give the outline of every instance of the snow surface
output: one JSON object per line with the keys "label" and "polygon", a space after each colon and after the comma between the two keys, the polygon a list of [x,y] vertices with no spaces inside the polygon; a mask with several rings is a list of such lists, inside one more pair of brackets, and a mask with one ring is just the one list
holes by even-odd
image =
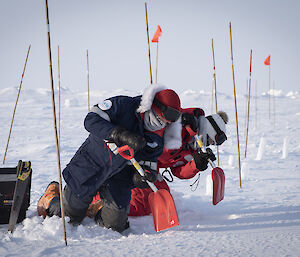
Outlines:
{"label": "snow surface", "polygon": [[[251,112],[247,152],[247,159],[244,158],[245,144],[245,106],[247,99],[245,95],[238,95],[239,125],[242,180],[242,189],[239,185],[239,181],[236,128],[233,96],[229,93],[217,95],[219,109],[228,112],[230,120],[228,126],[228,140],[220,148],[220,164],[226,175],[225,199],[216,206],[212,206],[210,169],[201,173],[199,186],[194,192],[189,188],[196,178],[184,181],[176,179],[170,185],[180,220],[180,226],[159,233],[155,233],[151,216],[130,218],[131,228],[122,234],[97,226],[92,219],[86,218],[81,225],[75,227],[66,222],[68,246],[64,245],[61,219],[54,217],[43,219],[36,214],[36,204],[49,182],[58,178],[50,89],[22,89],[17,109],[5,165],[0,167],[15,167],[19,159],[31,161],[33,170],[31,194],[31,205],[27,213],[27,217],[22,223],[18,224],[12,234],[7,232],[8,225],[0,225],[0,256],[300,256],[300,120],[300,96],[298,92],[289,92],[286,96],[280,91],[270,93],[276,97],[276,115],[268,118],[269,94],[264,92],[257,99],[257,116],[254,109],[255,99],[251,98]],[[61,118],[61,161],[63,169],[88,134],[83,127],[83,121],[88,109],[86,93],[72,91],[64,87],[62,91]],[[0,154],[2,162],[18,88],[5,88],[0,91],[0,116],[1,120],[0,141]],[[179,93],[184,107],[202,107],[208,115],[211,111],[210,92],[187,90]],[[120,94],[135,95],[140,93],[122,89],[112,92],[108,90],[91,92],[91,103],[95,103],[107,97]]]}

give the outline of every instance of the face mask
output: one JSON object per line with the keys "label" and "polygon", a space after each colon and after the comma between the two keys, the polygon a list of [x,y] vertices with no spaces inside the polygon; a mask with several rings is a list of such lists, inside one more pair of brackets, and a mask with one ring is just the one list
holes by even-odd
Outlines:
{"label": "face mask", "polygon": [[150,111],[146,111],[144,115],[144,128],[149,131],[156,131],[161,129],[165,127],[166,125],[167,124],[156,115],[153,110],[148,110]]}

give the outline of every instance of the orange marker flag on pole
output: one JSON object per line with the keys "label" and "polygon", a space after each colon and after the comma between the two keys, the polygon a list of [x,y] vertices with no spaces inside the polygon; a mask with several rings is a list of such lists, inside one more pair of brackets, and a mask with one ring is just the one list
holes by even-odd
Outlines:
{"label": "orange marker flag on pole", "polygon": [[270,118],[270,107],[271,109],[270,104],[270,89],[271,91],[270,85],[271,81],[270,83],[271,79],[271,70],[270,59],[270,55],[265,59],[264,64],[268,66],[269,66],[269,93],[268,91],[269,97],[269,120]]}
{"label": "orange marker flag on pole", "polygon": [[158,67],[158,49],[159,37],[161,36],[162,32],[161,28],[158,24],[157,29],[151,41],[153,43],[157,43],[156,59],[156,70],[155,83],[157,83],[157,79]]}
{"label": "orange marker flag on pole", "polygon": [[157,29],[153,37],[151,42],[153,42],[154,44],[154,42],[158,43],[159,41],[159,37],[161,36],[162,32],[161,28],[158,24]]}
{"label": "orange marker flag on pole", "polygon": [[270,55],[265,59],[264,64],[266,65],[270,65]]}

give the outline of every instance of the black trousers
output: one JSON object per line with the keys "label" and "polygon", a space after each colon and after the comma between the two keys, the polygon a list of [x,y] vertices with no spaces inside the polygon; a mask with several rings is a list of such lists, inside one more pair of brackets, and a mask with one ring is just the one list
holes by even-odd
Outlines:
{"label": "black trousers", "polygon": [[[110,192],[106,186],[102,186],[99,191],[103,206],[97,214],[95,220],[98,224],[105,227],[110,228],[116,231],[121,232],[128,228],[129,226],[128,220],[129,204],[126,207],[120,208],[114,200]],[[69,187],[66,185],[63,191],[63,198],[64,212],[66,216],[70,217],[70,223],[79,224],[86,216],[86,212],[89,206],[92,201],[93,197],[89,197],[83,200],[78,198],[75,194],[73,194]],[[49,216],[58,215],[56,216],[61,216],[61,209],[59,196],[53,198],[49,205],[48,212]]]}

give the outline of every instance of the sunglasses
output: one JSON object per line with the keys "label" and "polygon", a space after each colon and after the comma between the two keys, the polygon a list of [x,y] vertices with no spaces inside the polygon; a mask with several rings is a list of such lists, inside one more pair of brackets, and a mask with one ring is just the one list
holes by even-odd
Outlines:
{"label": "sunglasses", "polygon": [[154,97],[153,104],[156,105],[162,112],[162,114],[163,118],[167,120],[167,121],[174,122],[178,120],[181,114],[182,113],[178,110],[169,106],[167,106],[165,105],[155,98]]}
{"label": "sunglasses", "polygon": [[[216,145],[220,145],[226,141],[227,140],[227,136],[226,135],[219,127],[215,121],[212,117],[213,116],[208,116],[206,117],[217,133],[215,136],[215,140],[214,140],[216,143]],[[208,140],[207,141],[208,143]]]}

